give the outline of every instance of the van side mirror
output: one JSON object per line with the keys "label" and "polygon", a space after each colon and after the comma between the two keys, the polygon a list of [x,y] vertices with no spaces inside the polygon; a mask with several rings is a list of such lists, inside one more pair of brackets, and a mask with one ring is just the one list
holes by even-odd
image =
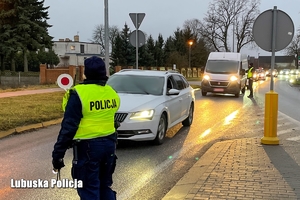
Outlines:
{"label": "van side mirror", "polygon": [[241,75],[245,75],[246,72],[245,69],[241,69],[240,74]]}

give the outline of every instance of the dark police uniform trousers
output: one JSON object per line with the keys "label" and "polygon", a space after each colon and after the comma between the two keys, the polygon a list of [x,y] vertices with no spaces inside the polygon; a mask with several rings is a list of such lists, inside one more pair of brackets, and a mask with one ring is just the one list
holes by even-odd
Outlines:
{"label": "dark police uniform trousers", "polygon": [[76,188],[81,200],[116,200],[116,192],[111,189],[112,182],[112,175],[115,169],[117,156],[115,155],[116,145],[116,135],[115,133],[109,136],[96,138],[94,139],[82,140],[77,143],[77,153],[78,157],[77,162],[75,156],[74,156],[72,168],[72,179],[82,180],[83,184],[83,188]]}

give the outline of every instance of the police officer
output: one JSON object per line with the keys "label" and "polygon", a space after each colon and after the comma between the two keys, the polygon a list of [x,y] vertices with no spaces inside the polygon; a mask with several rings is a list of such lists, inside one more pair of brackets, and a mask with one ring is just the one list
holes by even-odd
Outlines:
{"label": "police officer", "polygon": [[254,70],[253,63],[250,63],[250,66],[249,64],[247,72],[248,84],[250,92],[250,95],[249,93],[248,98],[253,98],[253,72]]}
{"label": "police officer", "polygon": [[84,72],[86,78],[81,85],[79,84],[70,89],[68,95],[64,95],[69,99],[64,99],[65,112],[60,131],[52,153],[52,163],[54,169],[59,170],[65,166],[63,160],[66,150],[73,145],[73,154],[74,154],[71,174],[73,179],[81,180],[83,184],[83,188],[76,188],[81,200],[112,200],[116,199],[116,192],[111,189],[112,183],[112,175],[114,171],[116,163],[116,157],[115,153],[117,137],[114,125],[114,116],[120,105],[120,99],[117,93],[108,85],[106,85],[107,78],[105,64],[101,58],[94,56],[86,59],[84,62],[85,67]]}

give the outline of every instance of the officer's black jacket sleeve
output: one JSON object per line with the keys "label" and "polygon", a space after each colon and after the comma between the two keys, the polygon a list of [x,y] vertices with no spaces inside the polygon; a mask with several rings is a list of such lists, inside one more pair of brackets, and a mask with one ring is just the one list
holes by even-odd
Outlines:
{"label": "officer's black jacket sleeve", "polygon": [[60,131],[58,136],[57,141],[54,146],[54,151],[53,149],[52,155],[53,159],[57,159],[64,158],[65,153],[69,146],[71,146],[74,137],[78,128],[80,121],[83,116],[82,115],[82,107],[81,102],[78,95],[75,91],[70,91],[70,95],[65,111]]}

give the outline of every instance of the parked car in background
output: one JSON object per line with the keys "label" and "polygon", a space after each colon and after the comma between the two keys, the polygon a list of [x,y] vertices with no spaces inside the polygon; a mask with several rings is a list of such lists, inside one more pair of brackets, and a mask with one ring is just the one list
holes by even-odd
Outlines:
{"label": "parked car in background", "polygon": [[265,80],[266,78],[265,71],[261,69],[256,69],[254,73],[253,74],[253,80],[256,81],[261,80]]}
{"label": "parked car in background", "polygon": [[272,69],[270,69],[266,71],[266,76],[270,77],[272,73],[273,75],[273,77],[277,77],[278,76],[278,72],[277,69],[273,69],[273,72]]}
{"label": "parked car in background", "polygon": [[183,75],[174,71],[158,71],[130,69],[126,70],[122,70],[109,77],[107,84],[114,88],[120,96],[120,107],[114,118],[121,123],[118,129],[118,140],[148,141],[152,141],[156,144],[162,144],[164,140],[167,130],[180,122],[184,126],[189,126],[193,123],[194,103],[195,101],[194,90],[189,84]]}
{"label": "parked car in background", "polygon": [[292,75],[299,75],[300,72],[299,69],[291,69],[289,74]]}
{"label": "parked car in background", "polygon": [[290,71],[290,69],[282,69],[279,73],[279,75],[289,75]]}

